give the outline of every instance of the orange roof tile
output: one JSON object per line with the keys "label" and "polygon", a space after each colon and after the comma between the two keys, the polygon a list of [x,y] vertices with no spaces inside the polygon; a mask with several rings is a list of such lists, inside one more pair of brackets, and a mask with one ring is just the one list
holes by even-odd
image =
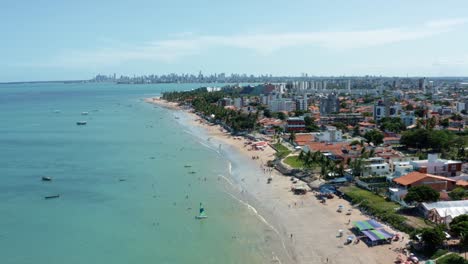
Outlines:
{"label": "orange roof tile", "polygon": [[466,187],[468,187],[468,181],[462,180],[458,180],[456,183],[457,186]]}
{"label": "orange roof tile", "polygon": [[296,137],[295,142],[299,145],[301,146],[307,143],[315,141],[314,140],[314,136],[311,134],[296,134]]}
{"label": "orange roof tile", "polygon": [[423,173],[415,171],[410,173],[409,173],[404,176],[394,179],[392,180],[395,182],[404,186],[409,185],[428,177],[431,178],[448,181],[454,182],[456,181],[445,177],[428,174]]}
{"label": "orange roof tile", "polygon": [[356,145],[356,149],[352,150],[351,147],[348,142],[329,143],[319,142],[313,142],[305,144],[313,151],[328,152],[330,152],[336,155],[343,155],[343,149],[345,149],[349,151],[347,152],[351,152],[351,150],[358,153],[360,154],[360,150],[363,148],[359,145]]}

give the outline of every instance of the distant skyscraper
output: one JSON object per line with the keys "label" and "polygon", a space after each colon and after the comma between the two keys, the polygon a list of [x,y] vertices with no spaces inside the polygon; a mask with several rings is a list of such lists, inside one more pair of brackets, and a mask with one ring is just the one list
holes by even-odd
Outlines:
{"label": "distant skyscraper", "polygon": [[423,91],[423,93],[426,93],[427,83],[426,78],[423,78],[419,79],[419,81],[418,86],[419,90]]}

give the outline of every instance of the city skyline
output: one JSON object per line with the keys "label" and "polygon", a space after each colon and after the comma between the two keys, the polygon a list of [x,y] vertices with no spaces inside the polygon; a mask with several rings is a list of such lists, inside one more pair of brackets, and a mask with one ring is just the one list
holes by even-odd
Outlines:
{"label": "city skyline", "polygon": [[7,37],[0,45],[3,62],[0,68],[0,82],[62,80],[86,80],[100,73],[116,73],[120,75],[138,75],[207,72],[245,73],[257,75],[266,74],[277,76],[297,76],[303,73],[315,76],[428,76],[466,76],[468,72],[468,52],[464,44],[468,42],[468,17],[463,11],[468,3],[457,1],[442,5],[434,1],[395,2],[377,5],[371,1],[355,1],[343,4],[298,2],[287,6],[275,1],[269,1],[269,14],[264,11],[265,1],[226,3],[217,3],[212,1],[167,3],[163,1],[141,1],[137,4],[130,4],[117,1],[94,3],[87,1],[79,3],[55,3],[51,1],[49,6],[36,3],[9,4],[3,9],[0,27]]}

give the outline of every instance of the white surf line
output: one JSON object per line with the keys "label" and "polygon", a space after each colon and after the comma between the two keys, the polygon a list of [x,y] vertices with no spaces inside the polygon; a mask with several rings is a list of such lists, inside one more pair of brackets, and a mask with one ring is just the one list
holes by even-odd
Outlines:
{"label": "white surf line", "polygon": [[[228,194],[234,199],[244,205],[255,214],[255,216],[259,219],[267,226],[277,234],[280,239],[282,245],[285,251],[285,252],[290,259],[293,260],[293,259],[290,254],[289,256],[288,250],[286,246],[282,237],[277,229],[265,219],[262,215],[258,213],[257,209],[248,203],[238,198],[234,195],[228,192],[225,192]],[[280,264],[281,264],[281,261],[275,256],[278,260]]]}
{"label": "white surf line", "polygon": [[238,186],[231,181],[230,179],[225,176],[221,174],[217,175],[219,176],[225,180],[227,182],[233,187],[240,187]]}

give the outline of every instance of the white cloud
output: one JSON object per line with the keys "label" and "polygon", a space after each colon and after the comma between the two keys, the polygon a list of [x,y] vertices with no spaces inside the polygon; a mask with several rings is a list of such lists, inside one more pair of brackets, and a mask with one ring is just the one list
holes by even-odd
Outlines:
{"label": "white cloud", "polygon": [[433,28],[445,28],[449,27],[462,25],[467,23],[468,22],[468,18],[452,18],[454,19],[449,19],[435,20],[426,22],[426,26]]}
{"label": "white cloud", "polygon": [[344,50],[364,48],[421,39],[437,35],[451,31],[467,23],[467,18],[452,19],[428,21],[421,26],[389,28],[370,30],[323,32],[278,33],[258,34],[244,34],[224,36],[220,35],[199,35],[189,32],[178,34],[173,34],[170,39],[153,41],[133,47],[105,48],[91,51],[87,50],[81,51],[65,51],[40,66],[51,67],[86,67],[90,65],[99,66],[115,65],[131,61],[156,61],[169,63],[187,56],[195,55],[209,49],[221,47],[244,49],[262,55],[268,55],[282,49],[303,46],[309,46],[337,50]]}

